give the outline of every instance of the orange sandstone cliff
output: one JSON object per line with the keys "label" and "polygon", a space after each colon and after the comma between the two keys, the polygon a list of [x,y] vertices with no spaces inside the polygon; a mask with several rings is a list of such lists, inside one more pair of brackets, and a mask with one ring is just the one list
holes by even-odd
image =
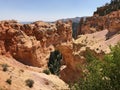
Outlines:
{"label": "orange sandstone cliff", "polygon": [[120,10],[116,10],[118,11],[113,11],[108,14],[103,16],[99,16],[98,14],[94,14],[92,17],[82,18],[80,21],[77,33],[77,35],[91,33],[95,33],[93,32],[100,31],[106,29],[108,29],[111,35],[112,32],[113,34],[119,31],[120,27]]}
{"label": "orange sandstone cliff", "polygon": [[0,24],[0,54],[2,55],[6,55],[15,58],[16,60],[21,62],[27,65],[42,67],[42,66],[46,65],[47,60],[50,50],[51,52],[54,48],[54,46],[55,46],[62,43],[71,42],[72,38],[71,22],[68,22],[64,23],[60,21],[59,21],[54,24],[47,23],[39,21],[35,22],[31,24],[20,24],[15,21],[1,21]]}
{"label": "orange sandstone cliff", "polygon": [[[56,76],[52,75],[47,75],[42,73],[47,67],[48,57],[49,59],[50,53],[50,52],[54,50],[56,45],[60,45],[63,43],[67,43],[65,44],[72,42],[72,30],[71,21],[64,23],[60,21],[58,21],[55,23],[47,23],[40,21],[35,22],[30,24],[21,24],[13,20],[9,21],[0,21],[0,77],[0,89],[7,90],[54,90],[69,90],[68,85],[67,85],[60,79]],[[33,87],[31,88],[26,85],[26,80],[32,80],[34,83]]]}

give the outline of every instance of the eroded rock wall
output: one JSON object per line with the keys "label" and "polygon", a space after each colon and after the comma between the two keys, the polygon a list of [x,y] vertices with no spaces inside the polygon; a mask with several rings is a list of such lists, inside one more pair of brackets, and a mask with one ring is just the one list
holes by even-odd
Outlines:
{"label": "eroded rock wall", "polygon": [[85,70],[81,67],[87,63],[86,58],[86,54],[90,53],[95,56],[101,60],[103,60],[103,58],[105,54],[109,54],[111,50],[110,51],[110,46],[114,46],[118,43],[120,42],[120,34],[117,34],[113,35],[109,38],[108,39],[107,34],[110,32],[107,30],[108,29],[104,30],[90,34],[81,35],[75,40],[73,40],[73,42],[71,46],[67,44],[68,45],[60,45],[56,47],[62,54],[63,56],[63,60],[65,64],[61,67],[65,67],[61,70],[60,77],[61,79],[68,83],[70,82],[74,82],[78,80],[82,77],[84,76],[82,74]]}
{"label": "eroded rock wall", "polygon": [[17,60],[23,63],[28,65],[41,67],[47,64],[47,60],[49,56],[49,52],[53,50],[54,50],[54,46],[55,46],[62,43],[66,43],[72,41],[72,22],[68,21],[69,22],[64,23],[60,21],[59,21],[55,23],[47,23],[40,21],[35,22],[31,24],[22,24],[15,22],[17,21],[12,20],[10,21],[1,21],[0,24],[0,54],[3,55],[9,55],[7,56],[13,57]]}
{"label": "eroded rock wall", "polygon": [[119,31],[120,29],[120,10],[116,11],[114,11],[104,16],[102,16],[96,15],[96,14],[91,17],[87,17],[86,19],[82,18],[80,21],[79,27],[78,30],[78,34],[77,35],[83,34],[92,33],[99,31],[101,31],[105,29],[108,29],[110,33],[110,35],[115,33]]}

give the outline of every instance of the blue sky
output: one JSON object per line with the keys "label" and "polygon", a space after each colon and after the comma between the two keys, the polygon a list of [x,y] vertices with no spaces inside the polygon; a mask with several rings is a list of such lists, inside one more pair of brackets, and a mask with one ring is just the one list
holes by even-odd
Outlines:
{"label": "blue sky", "polygon": [[48,21],[52,21],[63,18],[77,17],[86,16],[91,16],[96,9],[98,7],[105,4],[106,3],[111,1],[109,0],[0,0],[0,20],[6,20],[14,19],[20,21],[34,21],[39,20]]}

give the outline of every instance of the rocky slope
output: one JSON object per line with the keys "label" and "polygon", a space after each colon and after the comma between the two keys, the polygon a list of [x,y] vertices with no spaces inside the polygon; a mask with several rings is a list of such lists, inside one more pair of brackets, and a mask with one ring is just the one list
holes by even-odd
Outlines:
{"label": "rocky slope", "polygon": [[[80,69],[82,68],[81,66],[85,64],[86,60],[85,55],[87,54],[88,50],[92,53],[99,58],[101,58],[106,54],[110,53],[110,46],[115,46],[120,40],[120,33],[119,35],[120,29],[120,10],[118,9],[116,10],[114,10],[104,15],[101,15],[97,12],[99,12],[99,10],[91,17],[84,18],[84,17],[80,19],[80,21],[77,33],[78,36],[77,36],[76,40],[73,41],[73,43],[72,47],[68,47],[67,45],[58,46],[58,48],[61,52],[63,55],[65,63],[68,66],[62,71],[61,72],[61,77],[64,81],[69,82],[73,82],[77,80],[81,77],[82,77],[82,72],[85,72]],[[118,7],[119,5],[116,2],[116,4]],[[101,11],[102,13],[105,9],[106,11],[106,8],[102,11]],[[113,6],[115,6],[115,3],[114,4]],[[74,73],[69,73],[71,72],[73,72]],[[114,1],[116,0],[112,0]],[[69,74],[69,77],[68,75]]]}
{"label": "rocky slope", "polygon": [[85,19],[81,19],[79,26],[78,33],[78,35],[83,34],[92,33],[98,31],[105,30],[103,29],[108,29],[110,32],[110,34],[114,33],[113,34],[119,31],[120,27],[120,10],[117,11],[114,11],[109,14],[105,15],[106,16],[101,16],[95,15],[91,17]]}
{"label": "rocky slope", "polygon": [[[52,75],[47,75],[43,73],[41,73],[42,70],[40,68],[28,66],[22,64],[16,61],[15,59],[6,57],[7,56],[0,56],[0,83],[1,81],[0,85],[0,89],[3,90],[64,90],[62,89],[67,90],[69,90],[68,85],[67,85],[61,80],[56,76]],[[29,80],[28,85],[26,81],[26,80]],[[31,84],[33,85],[31,86],[30,86]],[[31,83],[33,82],[33,84]]]}
{"label": "rocky slope", "polygon": [[[34,86],[30,89],[35,90],[40,90],[38,89],[45,90],[54,90],[69,89],[67,85],[61,80],[56,76],[50,75],[49,76],[42,73],[41,72],[45,69],[47,68],[47,64],[49,56],[50,56],[50,52],[54,50],[56,45],[60,45],[62,43],[68,43],[72,41],[72,30],[71,23],[70,21],[66,22],[62,23],[64,22],[59,21],[53,24],[43,22],[39,21],[35,22],[31,24],[20,24],[13,20],[10,21],[1,21],[0,24],[0,76],[1,74],[0,83],[1,81],[0,86],[1,89],[10,90],[29,90],[30,88],[26,86],[25,81],[27,79],[32,79],[34,82]],[[4,66],[6,70],[7,67],[8,69],[8,70],[4,72]],[[9,84],[11,79],[12,82],[10,86]],[[9,81],[6,82],[7,78]]]}
{"label": "rocky slope", "polygon": [[64,58],[65,59],[63,59],[66,66],[61,72],[60,74],[60,78],[64,80],[64,81],[68,83],[71,82],[75,82],[77,79],[78,81],[81,76],[82,78],[82,72],[85,72],[82,70],[82,66],[85,65],[86,61],[86,57],[85,57],[88,52],[88,51],[93,54],[97,57],[101,59],[103,59],[103,56],[106,54],[110,53],[110,46],[114,46],[118,43],[120,42],[120,34],[115,34],[110,36],[112,37],[108,38],[107,36],[109,32],[107,29],[105,30],[104,30],[90,34],[81,35],[75,40],[73,40],[73,43],[71,47],[67,45],[60,45],[56,47],[62,54]]}

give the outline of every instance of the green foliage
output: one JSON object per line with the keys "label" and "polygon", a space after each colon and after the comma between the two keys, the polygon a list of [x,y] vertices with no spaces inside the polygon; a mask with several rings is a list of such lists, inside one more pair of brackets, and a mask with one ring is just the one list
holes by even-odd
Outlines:
{"label": "green foliage", "polygon": [[30,79],[28,79],[24,82],[26,82],[26,86],[29,86],[27,87],[32,88],[34,83],[34,81]]}
{"label": "green foliage", "polygon": [[97,59],[98,58],[94,55],[93,51],[92,53],[89,49],[86,49],[86,52],[85,57],[88,63],[92,61]]}
{"label": "green foliage", "polygon": [[111,0],[110,4],[107,3],[106,5],[99,8],[98,9],[95,13],[96,14],[100,14],[98,15],[102,16],[106,15],[113,11],[116,11],[120,9],[120,0]]}
{"label": "green foliage", "polygon": [[59,75],[61,64],[62,57],[61,53],[57,50],[56,50],[52,52],[51,51],[50,56],[48,64],[48,67],[51,73],[57,75]]}
{"label": "green foliage", "polygon": [[44,72],[43,73],[47,74],[48,76],[50,73],[51,72],[47,69],[42,71]]}
{"label": "green foliage", "polygon": [[5,81],[10,85],[11,85],[12,81],[10,78]]}
{"label": "green foliage", "polygon": [[[72,86],[72,90],[119,90],[120,88],[120,44],[119,44],[114,47],[110,49],[112,50],[110,54],[106,55],[105,54],[104,60],[94,59],[93,56],[90,56],[91,55],[89,52],[88,58],[90,62],[89,61],[85,67],[87,70],[87,72],[84,72],[84,78],[83,78],[76,83]],[[91,62],[91,57],[92,57],[92,61]]]}
{"label": "green foliage", "polygon": [[8,65],[6,64],[2,64],[2,67],[4,72],[8,71]]}

